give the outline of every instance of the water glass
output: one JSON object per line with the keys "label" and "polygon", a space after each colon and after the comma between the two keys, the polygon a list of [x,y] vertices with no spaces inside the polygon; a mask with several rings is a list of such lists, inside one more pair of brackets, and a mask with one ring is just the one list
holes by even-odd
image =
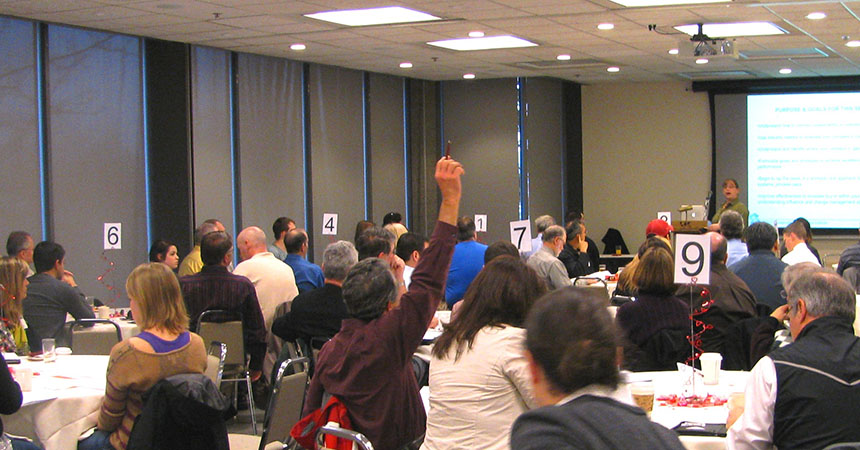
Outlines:
{"label": "water glass", "polygon": [[42,339],[42,354],[44,362],[52,362],[56,360],[56,343],[55,339],[51,338]]}

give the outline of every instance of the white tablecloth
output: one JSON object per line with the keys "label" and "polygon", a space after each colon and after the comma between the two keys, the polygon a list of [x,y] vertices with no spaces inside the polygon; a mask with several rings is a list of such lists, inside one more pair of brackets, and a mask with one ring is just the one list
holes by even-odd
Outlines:
{"label": "white tablecloth", "polygon": [[49,363],[28,361],[24,358],[21,364],[14,367],[31,367],[37,375],[33,376],[33,388],[31,392],[24,392],[24,403],[19,411],[9,416],[3,416],[4,429],[11,434],[26,436],[41,442],[46,450],[76,450],[77,439],[82,432],[96,425],[100,406],[104,394],[108,356],[86,355],[60,355],[55,362]]}

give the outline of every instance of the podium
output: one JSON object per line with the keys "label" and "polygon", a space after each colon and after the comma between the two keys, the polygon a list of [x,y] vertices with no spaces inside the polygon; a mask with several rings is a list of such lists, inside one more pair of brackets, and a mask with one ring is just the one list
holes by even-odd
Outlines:
{"label": "podium", "polygon": [[704,220],[693,220],[689,221],[683,220],[672,220],[672,226],[675,233],[692,234],[701,234],[707,231],[708,223]]}

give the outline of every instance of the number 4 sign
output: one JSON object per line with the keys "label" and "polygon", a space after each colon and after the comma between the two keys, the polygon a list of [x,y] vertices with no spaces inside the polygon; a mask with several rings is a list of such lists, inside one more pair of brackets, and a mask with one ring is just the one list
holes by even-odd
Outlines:
{"label": "number 4 sign", "polygon": [[337,230],[338,214],[334,213],[323,213],[323,224],[322,235],[337,235]]}
{"label": "number 4 sign", "polygon": [[531,240],[530,221],[528,220],[521,220],[519,221],[514,221],[510,222],[511,242],[517,247],[520,252],[528,252],[532,250]]}
{"label": "number 4 sign", "polygon": [[121,249],[121,223],[104,223],[104,250],[115,249]]}
{"label": "number 4 sign", "polygon": [[676,234],[675,255],[675,265],[674,282],[677,284],[692,284],[695,277],[695,284],[702,285],[709,285],[710,261],[710,237],[707,235]]}

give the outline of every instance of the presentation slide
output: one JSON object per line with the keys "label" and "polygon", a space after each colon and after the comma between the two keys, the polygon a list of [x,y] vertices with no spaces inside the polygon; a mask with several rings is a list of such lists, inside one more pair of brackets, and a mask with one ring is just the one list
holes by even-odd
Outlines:
{"label": "presentation slide", "polygon": [[753,95],[747,96],[748,146],[748,205],[750,212],[750,222],[765,221],[783,227],[799,216],[809,220],[813,228],[860,229],[860,92],[844,93]]}

